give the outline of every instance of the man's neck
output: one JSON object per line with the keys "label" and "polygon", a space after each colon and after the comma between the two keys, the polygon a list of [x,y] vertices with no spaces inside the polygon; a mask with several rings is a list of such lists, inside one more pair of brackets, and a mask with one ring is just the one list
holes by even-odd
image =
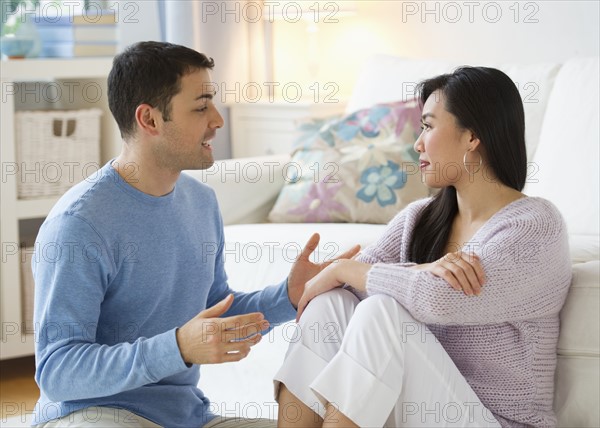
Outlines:
{"label": "man's neck", "polygon": [[125,143],[121,154],[113,161],[112,166],[127,183],[138,190],[149,195],[158,197],[163,196],[171,192],[174,188],[176,182],[180,175],[180,171],[174,171],[157,164],[155,160],[150,156],[128,149]]}

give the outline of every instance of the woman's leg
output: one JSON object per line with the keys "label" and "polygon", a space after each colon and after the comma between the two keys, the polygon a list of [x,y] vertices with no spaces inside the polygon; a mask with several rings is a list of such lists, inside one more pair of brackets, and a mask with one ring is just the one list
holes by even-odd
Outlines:
{"label": "woman's leg", "polygon": [[345,330],[359,301],[351,292],[343,289],[334,289],[313,299],[307,307],[299,322],[297,331],[291,342],[283,364],[274,379],[275,387],[275,396],[279,404],[279,414],[278,427],[302,427],[321,426],[325,415],[325,407],[310,389],[309,385],[327,365],[339,350]]}
{"label": "woman's leg", "polygon": [[[499,427],[498,423],[477,397],[436,338],[425,325],[414,320],[407,311],[393,299],[387,296],[377,295],[365,299],[358,305],[346,330],[341,348],[331,361],[311,383],[310,387],[323,404],[330,403],[342,414],[337,426],[348,426],[345,417],[362,427],[438,426],[475,427]],[[336,426],[333,413],[325,426]]]}

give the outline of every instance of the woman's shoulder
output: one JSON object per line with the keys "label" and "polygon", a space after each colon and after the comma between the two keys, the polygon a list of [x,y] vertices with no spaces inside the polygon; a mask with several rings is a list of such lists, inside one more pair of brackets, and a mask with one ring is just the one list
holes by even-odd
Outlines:
{"label": "woman's shoulder", "polygon": [[566,225],[560,212],[556,206],[549,200],[539,197],[533,197],[525,196],[509,204],[496,213],[496,215],[491,219],[493,223],[500,227],[507,226],[523,236],[533,234],[537,236],[541,239],[555,237],[566,233]]}
{"label": "woman's shoulder", "polygon": [[549,222],[562,222],[562,215],[556,206],[549,200],[539,197],[525,196],[512,202],[499,211],[497,214],[503,214],[503,216],[508,218],[539,219]]}

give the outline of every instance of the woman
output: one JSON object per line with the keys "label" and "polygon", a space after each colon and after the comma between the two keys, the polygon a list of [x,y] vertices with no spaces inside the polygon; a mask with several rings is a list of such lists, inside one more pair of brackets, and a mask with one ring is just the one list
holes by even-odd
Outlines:
{"label": "woman", "polygon": [[301,336],[291,344],[284,363],[275,378],[281,427],[386,426],[555,426],[557,421],[552,409],[560,310],[566,297],[571,278],[566,226],[559,212],[549,201],[521,194],[526,178],[526,154],[523,106],[517,89],[509,77],[495,68],[465,67],[419,84],[423,130],[413,148],[420,154],[421,175],[428,186],[441,190],[434,197],[414,202],[392,219],[383,237],[353,260],[342,260],[329,266],[307,284],[298,312]]}

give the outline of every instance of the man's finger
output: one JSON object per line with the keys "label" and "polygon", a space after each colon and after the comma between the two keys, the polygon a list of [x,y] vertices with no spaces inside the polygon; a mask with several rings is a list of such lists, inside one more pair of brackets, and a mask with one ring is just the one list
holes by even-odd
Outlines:
{"label": "man's finger", "polygon": [[320,235],[318,233],[314,233],[308,241],[305,246],[302,252],[298,258],[298,260],[308,260],[310,255],[312,254],[317,247],[319,243],[320,239]]}
{"label": "man's finger", "polygon": [[267,325],[268,329],[268,321],[264,319],[263,313],[250,313],[252,314],[247,314],[229,317],[222,319],[220,325],[221,329],[226,330],[239,330],[245,328],[255,327],[259,325]]}
{"label": "man's finger", "polygon": [[215,318],[219,317],[225,313],[231,306],[233,302],[234,298],[233,294],[229,294],[228,296],[210,308],[206,309],[198,314],[197,317],[202,318]]}
{"label": "man's finger", "polygon": [[361,246],[357,244],[336,258],[336,260],[343,259],[354,259],[357,257],[360,252],[361,248]]}
{"label": "man's finger", "polygon": [[269,328],[269,324],[266,320],[260,323],[242,326],[234,328],[226,329],[221,330],[222,338],[224,342],[236,341],[240,341],[255,336],[261,332],[266,330]]}
{"label": "man's finger", "polygon": [[335,258],[324,263],[323,262],[323,267],[325,267],[336,261],[346,259],[350,259],[354,260],[359,255],[361,248],[358,244],[356,245],[339,256]]}

